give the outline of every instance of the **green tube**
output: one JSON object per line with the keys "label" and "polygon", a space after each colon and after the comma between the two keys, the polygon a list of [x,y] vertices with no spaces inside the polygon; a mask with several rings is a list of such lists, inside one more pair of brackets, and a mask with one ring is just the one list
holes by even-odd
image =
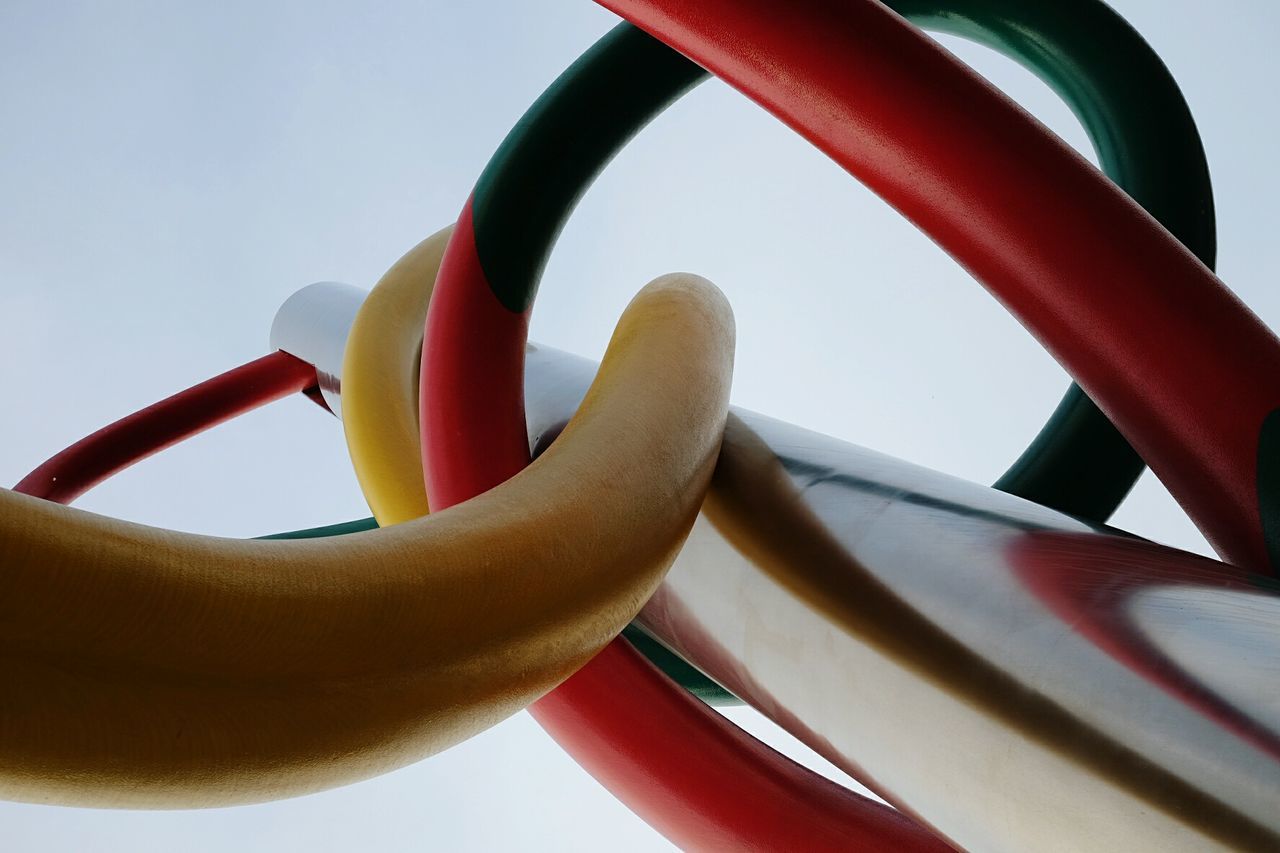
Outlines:
{"label": "green tube", "polygon": [[[1204,151],[1190,111],[1168,69],[1133,28],[1100,0],[1042,3],[1019,0],[889,0],[888,6],[920,27],[972,39],[1017,60],[1047,83],[1064,99],[1087,130],[1103,171],[1210,267],[1215,261],[1216,244],[1212,191]],[[504,141],[477,184],[474,203],[477,248],[489,279],[501,301],[517,311],[526,307],[561,229],[590,183],[629,139],[666,107],[706,77],[706,72],[674,51],[625,23],[596,43],[538,99]],[[1081,518],[1104,523],[1124,498],[1144,468],[1141,459],[1095,405],[1074,383],[1040,433],[994,487]],[[708,704],[735,704],[739,700],[633,625],[623,634],[659,668]],[[262,538],[314,538],[373,529],[372,518]]]}
{"label": "green tube", "polygon": [[[1100,0],[1032,4],[1021,0],[890,0],[889,5],[916,24],[974,39],[1019,61],[1056,89],[1081,120],[1094,143],[1103,170],[1208,265],[1214,261],[1215,237],[1212,193],[1203,149],[1191,113],[1170,73],[1136,31]],[[633,135],[708,75],[703,69],[641,31],[623,23],[601,39],[551,85],[504,140],[477,182],[473,200],[476,252],[497,298],[513,312],[527,309],[558,234],[591,182]],[[1125,497],[1144,468],[1140,458],[1090,399],[1074,384],[1038,436],[994,486],[1077,517],[1103,523]]]}
{"label": "green tube", "polygon": [[[1125,20],[1099,0],[1052,3],[992,0],[890,0],[887,5],[920,27],[973,40],[1020,62],[1059,94],[1081,122],[1093,145],[1101,169],[1211,269],[1216,261],[1216,231],[1212,188],[1204,150],[1191,112],[1169,70],[1144,40]],[[1112,514],[1143,470],[1142,460],[1079,387],[1073,384],[1038,436],[994,486],[999,489],[1082,518],[1102,522]]]}
{"label": "green tube", "polygon": [[261,536],[254,538],[268,540],[290,540],[320,538],[343,535],[377,529],[378,525],[373,517],[350,521],[323,526]]}

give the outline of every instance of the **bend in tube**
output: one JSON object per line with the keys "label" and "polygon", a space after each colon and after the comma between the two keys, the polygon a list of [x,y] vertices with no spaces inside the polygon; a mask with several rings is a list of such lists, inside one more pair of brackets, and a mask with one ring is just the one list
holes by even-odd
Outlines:
{"label": "bend in tube", "polygon": [[92,487],[141,460],[216,425],[291,394],[308,391],[317,385],[314,367],[279,350],[185,390],[119,420],[64,449],[32,471],[14,487],[15,491],[61,503],[70,503]]}
{"label": "bend in tube", "polygon": [[[1080,0],[1051,10],[1013,0],[957,0],[944,4],[897,0],[889,5],[917,23],[975,39],[1019,61],[1057,90],[1087,128],[1104,170],[1208,263],[1214,256],[1213,197],[1204,154],[1192,117],[1173,78],[1139,35],[1118,15],[1098,0]],[[706,71],[656,40],[623,24],[602,38],[548,88],[504,141],[477,183],[472,205],[478,260],[499,300],[512,311],[523,312],[528,306],[557,235],[586,188],[628,140],[671,103],[706,77]],[[1074,385],[1030,446],[996,483],[997,488],[1089,520],[1106,521],[1142,471],[1142,461],[1091,400]]]}

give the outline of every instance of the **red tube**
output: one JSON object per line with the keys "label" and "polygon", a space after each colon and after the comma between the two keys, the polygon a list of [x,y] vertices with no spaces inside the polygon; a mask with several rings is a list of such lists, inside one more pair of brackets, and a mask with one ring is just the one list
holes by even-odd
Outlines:
{"label": "red tube", "polygon": [[854,793],[802,767],[751,736],[682,689],[641,656],[629,643],[619,638],[553,692],[529,708],[532,715],[575,760],[641,818],[684,850],[816,851],[951,851],[951,847],[905,814]]}
{"label": "red tube", "polygon": [[[908,216],[985,283],[1046,345],[1125,433],[1226,557],[1254,567],[1268,566],[1256,479],[1263,419],[1280,405],[1280,344],[1211,273],[1148,215],[1061,141],[926,37],[873,0],[604,0],[604,4],[718,74],[782,118]],[[789,776],[780,763],[726,731],[707,738],[707,721],[674,700],[675,689],[623,647],[612,647],[533,708],[534,715],[610,790],[668,837],[685,846],[812,849],[823,842],[798,836],[826,821],[849,820],[856,808],[816,796],[814,780]],[[527,316],[482,325],[502,312],[477,261],[468,206],[445,256],[429,317],[423,363],[423,459],[431,498],[438,507],[483,491],[515,473],[526,453],[517,368]],[[875,847],[902,844],[885,839],[895,827],[871,823]],[[769,816],[795,808],[792,824],[781,829]],[[623,705],[648,709],[645,727]],[[616,700],[644,693],[643,704]]]}
{"label": "red tube", "polygon": [[[678,687],[620,638],[529,710],[536,720],[591,774],[640,817],[683,849],[832,851],[855,849],[941,851],[951,848],[906,815],[854,793],[798,765],[747,734]],[[470,202],[461,215],[442,262],[427,321],[420,400],[426,482],[431,506],[443,509],[503,482],[530,462],[522,399],[523,354],[528,314],[509,311],[494,297],[476,255]]]}
{"label": "red tube", "polygon": [[1127,437],[1226,561],[1274,575],[1260,505],[1259,470],[1274,468],[1277,438],[1264,433],[1264,420],[1280,406],[1280,341],[1199,261],[1150,216],[1058,138],[916,29],[874,0],[599,0],[606,6],[693,59],[773,112],[923,229],[982,282],[1052,353]]}
{"label": "red tube", "polygon": [[119,420],[64,449],[24,477],[13,490],[66,505],[107,478],[141,460],[198,433],[278,399],[316,386],[316,375],[313,366],[279,350],[199,384]]}

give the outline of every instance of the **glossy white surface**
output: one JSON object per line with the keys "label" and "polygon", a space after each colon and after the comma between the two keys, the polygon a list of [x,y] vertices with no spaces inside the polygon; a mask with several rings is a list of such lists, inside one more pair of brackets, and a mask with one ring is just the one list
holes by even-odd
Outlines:
{"label": "glossy white surface", "polygon": [[1189,586],[1152,586],[1130,596],[1125,609],[1142,636],[1190,679],[1198,682],[1271,732],[1280,734],[1280,597],[1272,594]]}
{"label": "glossy white surface", "polygon": [[[1217,568],[1210,561],[1090,525],[1011,496],[735,408],[738,432],[767,447],[760,482],[775,486],[776,519],[826,543],[811,563],[783,565],[748,558],[704,515],[639,622],[660,639],[839,767],[966,848],[978,850],[1201,850],[1280,839],[1280,764],[1276,756],[1106,644],[1146,651],[1142,638],[1184,664],[1178,678],[1269,727],[1276,736],[1276,629],[1280,600],[1268,592],[1242,592],[1203,583]],[[591,362],[544,346],[529,344],[525,402],[534,452],[553,439],[571,415],[594,372]],[[1060,571],[1070,585],[1125,585],[1153,564],[1172,577],[1184,571],[1189,583],[1140,584],[1115,602],[1100,596],[1099,625],[1128,610],[1137,629],[1092,636],[1047,598]]]}
{"label": "glossy white surface", "polygon": [[320,391],[330,410],[340,417],[340,392],[342,361],[346,341],[357,313],[367,294],[365,290],[337,282],[317,282],[298,290],[283,303],[274,317],[269,336],[271,350],[282,350],[315,366]]}

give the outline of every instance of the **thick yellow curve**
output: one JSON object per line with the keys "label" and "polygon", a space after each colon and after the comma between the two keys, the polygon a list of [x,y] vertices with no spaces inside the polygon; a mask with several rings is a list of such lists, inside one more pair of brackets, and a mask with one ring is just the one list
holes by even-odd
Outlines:
{"label": "thick yellow curve", "polygon": [[[623,315],[595,382],[575,418],[551,448],[514,479],[461,506],[385,529],[325,540],[241,541],[185,534],[119,521],[2,490],[0,499],[0,798],[94,806],[191,807],[253,802],[310,792],[382,773],[441,750],[513,714],[567,677],[622,629],[656,587],[698,512],[717,455],[726,413],[733,344],[731,313],[718,290],[693,277],[667,277],[643,290]],[[361,407],[344,394],[344,412],[357,413]]]}
{"label": "thick yellow curve", "polygon": [[380,525],[389,526],[426,515],[429,509],[422,474],[418,416],[419,366],[428,306],[443,254],[453,230],[452,224],[421,242],[402,257],[379,281],[360,308],[347,340],[342,373],[343,424],[352,461],[363,494]]}

